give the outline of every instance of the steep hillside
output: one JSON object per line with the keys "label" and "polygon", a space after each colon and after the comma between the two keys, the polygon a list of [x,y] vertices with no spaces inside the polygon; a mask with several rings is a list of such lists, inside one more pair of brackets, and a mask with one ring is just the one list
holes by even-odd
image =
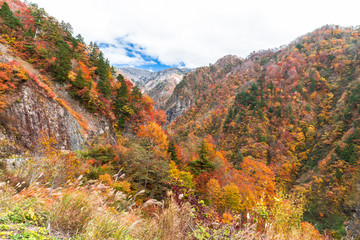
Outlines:
{"label": "steep hillside", "polygon": [[2,156],[8,156],[12,153],[22,153],[26,150],[36,147],[38,139],[43,132],[55,136],[58,143],[58,148],[65,149],[78,150],[85,146],[85,142],[94,136],[106,134],[115,142],[114,135],[109,119],[94,116],[77,102],[73,100],[67,92],[61,89],[60,85],[49,81],[51,80],[28,63],[17,57],[4,44],[0,44],[1,53],[0,60],[3,70],[10,68],[22,70],[22,78],[18,85],[8,93],[1,96],[6,106],[2,110],[2,142],[10,141],[13,147],[5,147],[3,143]]}
{"label": "steep hillside", "polygon": [[[173,93],[163,108],[166,113],[168,122],[172,122],[191,106],[198,101],[205,103],[204,99],[211,99],[210,101],[217,105],[226,100],[223,95],[230,94],[225,91],[234,91],[234,90],[226,88],[227,84],[226,83],[228,75],[235,69],[239,67],[242,61],[242,60],[234,56],[229,55],[217,61],[215,64],[208,67],[199,68],[185,76],[183,80],[177,85]],[[213,90],[215,89],[221,90],[218,93]],[[207,106],[213,109],[214,106]]]}
{"label": "steep hillside", "polygon": [[[186,149],[209,134],[214,138],[219,150],[223,150],[228,158],[236,168],[241,170],[245,161],[251,160],[267,165],[275,175],[277,188],[287,192],[295,192],[306,195],[307,210],[304,218],[316,224],[319,229],[332,229],[328,233],[338,236],[345,234],[344,222],[351,216],[351,212],[356,210],[358,205],[357,190],[360,153],[358,120],[360,64],[359,59],[359,29],[333,26],[325,26],[299,39],[279,51],[266,51],[253,54],[237,64],[235,68],[212,67],[201,68],[186,76],[185,80],[179,84],[168,102],[166,112],[170,121],[174,119],[173,112],[180,112],[174,116],[179,116],[183,109],[187,109],[168,129],[182,147]],[[215,71],[225,71],[226,74],[210,78]],[[200,88],[207,80],[215,84]],[[195,97],[191,89],[198,89],[199,93]],[[185,154],[186,159],[194,158],[189,154]]]}
{"label": "steep hillside", "polygon": [[[143,122],[145,117],[156,118],[152,111],[152,103],[147,97],[143,97],[139,90],[129,82],[124,81],[121,75],[115,80],[115,72],[96,44],[86,45],[80,35],[73,37],[71,33],[71,25],[64,23],[59,23],[42,9],[38,9],[36,5],[28,6],[20,1],[9,1],[9,6],[6,1],[2,6],[0,12],[2,26],[1,30],[0,47],[1,52],[0,59],[2,66],[1,82],[2,86],[1,99],[1,106],[4,131],[3,135],[7,135],[6,139],[16,140],[21,151],[35,147],[40,134],[46,134],[55,137],[60,148],[73,150],[82,148],[86,141],[104,135],[111,143],[116,144],[115,132],[123,128],[126,123],[136,128]],[[126,96],[122,95],[124,87],[126,90]],[[11,9],[16,10],[15,16]]]}
{"label": "steep hillside", "polygon": [[171,68],[156,72],[152,72],[145,70],[133,68],[120,68],[123,75],[127,77],[135,84],[139,86],[142,91],[150,96],[158,107],[163,108],[166,102],[170,96],[173,92],[175,87],[183,78],[185,74],[191,71],[191,69],[187,69]]}

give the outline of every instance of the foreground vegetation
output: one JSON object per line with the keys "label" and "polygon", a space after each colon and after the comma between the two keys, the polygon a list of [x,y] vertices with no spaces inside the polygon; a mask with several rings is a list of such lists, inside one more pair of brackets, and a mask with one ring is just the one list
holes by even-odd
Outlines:
{"label": "foreground vegetation", "polygon": [[[190,195],[186,196],[174,190],[168,192],[167,197],[161,202],[151,199],[144,201],[137,201],[136,197],[144,197],[144,191],[129,196],[128,189],[118,190],[120,185],[127,185],[116,179],[100,177],[101,180],[86,180],[88,173],[72,179],[58,188],[48,188],[50,178],[47,183],[43,177],[29,186],[24,186],[20,183],[13,186],[3,180],[15,178],[14,172],[9,172],[1,170],[1,181],[0,213],[0,237],[7,239],[78,239],[324,239],[311,224],[301,222],[302,210],[301,203],[296,200],[288,198],[278,199],[269,216],[265,206],[257,206],[256,215],[248,215],[244,216],[227,213],[220,215],[200,201]],[[30,179],[23,179],[25,184]],[[45,163],[54,164],[51,160]],[[22,173],[27,169],[21,169]]]}

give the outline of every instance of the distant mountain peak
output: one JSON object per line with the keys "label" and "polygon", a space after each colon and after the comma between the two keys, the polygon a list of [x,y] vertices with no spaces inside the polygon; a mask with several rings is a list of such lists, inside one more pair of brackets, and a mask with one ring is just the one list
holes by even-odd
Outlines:
{"label": "distant mountain peak", "polygon": [[142,91],[150,96],[159,107],[163,106],[168,99],[172,93],[176,85],[183,79],[184,75],[193,70],[188,68],[169,68],[164,70],[153,72],[147,70],[130,67],[123,67],[119,69],[122,73],[125,76],[135,84],[139,86]]}

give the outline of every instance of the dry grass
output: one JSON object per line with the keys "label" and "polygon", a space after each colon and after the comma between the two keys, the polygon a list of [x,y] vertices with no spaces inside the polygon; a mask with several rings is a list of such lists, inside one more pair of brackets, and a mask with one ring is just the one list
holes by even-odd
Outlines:
{"label": "dry grass", "polygon": [[124,239],[130,232],[138,222],[134,220],[134,216],[127,214],[117,215],[110,212],[106,212],[102,214],[96,214],[89,223],[83,235],[85,239]]}
{"label": "dry grass", "polygon": [[263,232],[259,232],[255,223],[246,225],[240,230],[236,233],[232,239],[247,240],[305,240],[317,240],[324,239],[324,237],[318,233],[312,225],[308,224],[303,224],[302,228],[293,230],[289,232],[281,232],[274,230],[276,229],[273,224],[267,224]]}
{"label": "dry grass", "polygon": [[[210,223],[195,223],[194,213],[189,204],[179,206],[171,198],[165,206],[156,201],[149,201],[141,207],[134,211],[130,210],[131,202],[126,195],[96,181],[90,181],[85,184],[78,178],[67,185],[65,189],[60,188],[54,189],[34,186],[17,193],[6,183],[0,183],[0,212],[17,206],[25,210],[30,206],[41,221],[42,226],[47,227],[61,236],[72,237],[72,239],[115,239],[142,240],[213,239],[274,240],[294,240],[301,239],[308,240],[325,239],[315,229],[312,225],[297,220],[302,218],[299,210],[294,210],[298,205],[289,200],[287,205],[282,202],[278,203],[277,211],[272,214],[273,220],[268,219],[260,232],[255,220],[248,219],[249,223],[237,228],[236,220],[231,220],[228,224]],[[146,216],[146,209],[150,209],[150,217]]]}
{"label": "dry grass", "polygon": [[75,235],[83,232],[90,221],[93,215],[95,210],[90,198],[85,192],[81,191],[73,191],[71,192],[66,192],[54,205],[51,212],[50,219],[51,226],[56,230],[68,233],[72,235]]}
{"label": "dry grass", "polygon": [[5,210],[10,208],[14,205],[14,201],[13,196],[15,193],[14,189],[9,186],[6,182],[0,182],[0,212],[5,211]]}
{"label": "dry grass", "polygon": [[34,202],[31,206],[35,212],[48,213],[51,229],[62,236],[67,236],[76,239],[125,239],[150,240],[155,239],[159,240],[196,239],[273,240],[309,240],[324,239],[311,224],[303,223],[287,231],[276,226],[278,222],[269,220],[265,225],[262,231],[258,230],[258,225],[249,218],[248,223],[238,229],[234,228],[236,221],[228,224],[218,224],[218,229],[214,228],[215,224],[199,225],[194,226],[194,217],[190,205],[186,204],[180,206],[170,199],[167,205],[156,208],[151,217],[143,217],[143,209],[139,209],[134,212],[119,212],[109,204],[120,200],[107,186],[97,183],[89,186],[75,187],[64,190],[60,189],[55,190],[40,188],[28,189],[19,194],[14,195],[13,191],[8,189],[0,194],[0,210],[9,206],[7,202],[21,206],[25,206],[27,202]]}
{"label": "dry grass", "polygon": [[151,239],[184,239],[188,235],[193,218],[192,217],[190,205],[184,204],[183,206],[179,206],[172,200],[170,200],[169,205],[158,214],[155,214],[155,216],[147,220],[145,220],[140,224],[139,228],[135,229],[134,237],[137,239],[142,239],[146,240]]}

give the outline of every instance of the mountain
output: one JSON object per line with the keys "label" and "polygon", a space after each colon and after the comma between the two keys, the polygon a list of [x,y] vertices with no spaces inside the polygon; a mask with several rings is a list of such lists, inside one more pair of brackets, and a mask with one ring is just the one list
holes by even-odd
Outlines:
{"label": "mountain", "polygon": [[[137,73],[147,91],[153,91],[166,113],[154,105],[154,101],[111,65],[95,43],[86,44],[81,36],[72,36],[71,25],[56,20],[34,4],[28,4],[15,0],[0,0],[0,218],[1,238],[8,239],[266,239],[359,239],[360,193],[359,171],[360,167],[360,28],[325,26],[301,37],[284,48],[255,52],[244,59],[229,55],[206,67],[202,67],[186,73],[171,68],[151,78],[149,73]],[[174,89],[160,87],[171,74],[185,75]],[[169,82],[174,85],[180,78],[176,78]]]}
{"label": "mountain", "polygon": [[[331,232],[333,236],[344,236],[346,232],[344,222],[352,218],[352,212],[359,211],[358,189],[359,181],[357,177],[360,157],[359,126],[359,83],[360,75],[359,46],[359,28],[345,28],[337,26],[325,26],[302,37],[281,49],[257,52],[244,59],[232,61],[225,58],[222,65],[215,64],[211,66],[197,69],[185,76],[183,81],[176,87],[165,108],[168,120],[173,123],[167,129],[182,149],[189,149],[195,142],[211,136],[218,148],[232,163],[234,167],[242,171],[249,160],[268,166],[275,175],[277,189],[303,195],[308,208],[304,213],[304,219],[316,225],[319,229]],[[358,227],[356,218],[351,221],[347,232],[352,236]],[[192,159],[196,156],[189,153],[183,155],[185,159]]]}
{"label": "mountain", "polygon": [[147,70],[134,68],[130,67],[122,67],[124,68],[119,68],[123,74],[129,78],[133,83],[138,85],[140,87],[144,87],[147,82],[148,82],[152,75],[152,72]]}
{"label": "mountain", "polygon": [[[201,99],[208,97],[213,99],[210,101],[216,102],[215,99],[222,96],[221,92],[217,93],[212,90],[217,86],[217,89],[223,88],[227,85],[220,81],[240,65],[243,60],[231,54],[220,59],[214,64],[209,67],[205,67],[199,68],[192,72],[188,73],[180,83],[176,87],[163,108],[167,116],[168,123],[170,123],[180,116],[196,102]],[[212,91],[212,95],[206,95],[211,91]]]}
{"label": "mountain", "polygon": [[182,80],[184,75],[193,69],[179,68],[171,68],[160,71],[154,72],[149,71],[141,69],[126,67],[119,70],[135,84],[139,86],[142,91],[150,96],[158,107],[163,107],[168,99],[172,93],[176,85]]}

